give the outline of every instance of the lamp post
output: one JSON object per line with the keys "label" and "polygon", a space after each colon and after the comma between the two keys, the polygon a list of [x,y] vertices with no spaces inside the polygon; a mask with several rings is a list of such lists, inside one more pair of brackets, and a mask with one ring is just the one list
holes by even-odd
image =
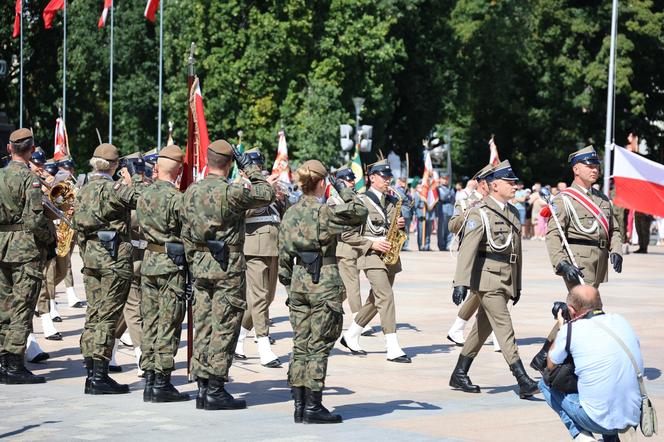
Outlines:
{"label": "lamp post", "polygon": [[356,141],[359,145],[360,141],[360,121],[361,119],[360,114],[361,108],[365,101],[365,99],[361,97],[355,97],[351,99],[353,103],[355,108],[356,120],[356,129],[355,127],[356,135]]}
{"label": "lamp post", "polygon": [[355,109],[355,119],[356,121],[354,142],[352,138],[353,129],[351,125],[347,124],[340,124],[340,143],[341,147],[344,152],[346,161],[349,161],[350,152],[354,147],[361,152],[370,152],[372,147],[372,131],[373,127],[369,125],[360,125],[361,118],[360,114],[362,106],[366,100],[361,97],[354,97],[352,99]]}

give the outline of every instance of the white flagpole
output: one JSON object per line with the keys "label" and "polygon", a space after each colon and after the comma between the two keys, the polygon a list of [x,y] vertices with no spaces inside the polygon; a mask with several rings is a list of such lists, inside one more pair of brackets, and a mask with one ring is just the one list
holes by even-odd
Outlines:
{"label": "white flagpole", "polygon": [[159,86],[158,109],[158,120],[157,143],[157,151],[161,150],[162,122],[162,105],[163,83],[163,6],[164,0],[159,1],[160,11],[160,15],[159,22],[160,20],[159,33]]}
{"label": "white flagpole", "polygon": [[67,2],[68,1],[64,0],[63,7],[63,76],[62,83],[63,81],[62,92],[62,113],[61,117],[63,122],[63,125],[66,120],[66,75],[67,67],[66,63],[67,57]]}
{"label": "white flagpole", "polygon": [[24,4],[25,0],[21,0],[20,25],[20,98],[19,121],[19,125],[22,129],[23,125],[23,26]]}
{"label": "white flagpole", "polygon": [[112,143],[113,115],[113,56],[114,34],[114,11],[115,5],[113,1],[110,10],[110,50],[109,73],[109,124],[108,135],[109,143]]}
{"label": "white flagpole", "polygon": [[611,152],[613,148],[614,134],[613,135],[614,103],[615,59],[616,49],[617,27],[618,0],[613,0],[611,26],[610,54],[608,80],[607,101],[606,126],[604,165],[604,184],[603,189],[605,194],[609,195],[611,168]]}

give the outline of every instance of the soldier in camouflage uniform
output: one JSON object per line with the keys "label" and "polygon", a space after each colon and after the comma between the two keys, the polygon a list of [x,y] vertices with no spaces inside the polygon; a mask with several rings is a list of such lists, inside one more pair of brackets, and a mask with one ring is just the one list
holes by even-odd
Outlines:
{"label": "soldier in camouflage uniform", "polygon": [[43,267],[48,254],[48,258],[55,256],[55,233],[51,222],[46,218],[42,204],[43,196],[38,178],[30,171],[28,163],[35,148],[32,133],[27,129],[19,129],[11,133],[8,148],[12,160],[7,167],[0,169],[0,383],[12,384],[45,383],[45,377],[35,376],[24,367],[24,355],[27,339],[32,329],[32,321],[36,302],[40,291],[43,275]]}
{"label": "soldier in camouflage uniform", "polygon": [[143,329],[143,336],[140,344],[142,351],[140,365],[144,371],[145,385],[143,399],[147,402],[171,402],[189,400],[188,395],[179,393],[171,383],[171,373],[174,369],[174,358],[179,346],[182,323],[186,309],[185,288],[184,249],[180,240],[181,221],[180,214],[182,199],[175,183],[182,170],[183,153],[178,146],[170,145],[160,151],[156,168],[157,180],[143,191],[137,202],[137,215],[140,227],[148,242],[141,268],[141,313]]}
{"label": "soldier in camouflage uniform", "polygon": [[217,140],[208,146],[208,174],[203,180],[189,186],[183,196],[182,213],[182,235],[191,272],[195,278],[194,293],[194,325],[196,330],[191,372],[197,378],[199,390],[196,407],[210,410],[246,408],[246,401],[234,399],[224,388],[224,383],[228,381],[228,372],[231,365],[244,311],[246,307],[245,262],[243,251],[245,232],[244,222],[246,210],[269,205],[274,199],[274,191],[263,176],[260,167],[249,164],[248,156],[238,154],[236,160],[238,167],[246,173],[251,183],[229,184],[227,180],[234,155],[233,148],[224,140]]}
{"label": "soldier in camouflage uniform", "polygon": [[85,394],[120,394],[129,392],[128,386],[119,384],[108,376],[109,362],[111,357],[118,318],[121,314],[129,291],[132,275],[132,247],[129,234],[130,214],[135,205],[141,189],[138,183],[133,184],[128,174],[123,168],[124,183],[113,181],[112,177],[118,166],[118,152],[116,147],[110,144],[101,144],[95,150],[90,162],[93,172],[89,174],[88,181],[79,191],[75,202],[74,222],[84,267],[83,272],[88,305],[84,328],[80,341],[81,348],[88,374],[85,387]]}
{"label": "soldier in camouflage uniform", "polygon": [[341,416],[332,414],[322,405],[322,392],[326,375],[328,356],[341,333],[343,322],[342,304],[344,293],[344,286],[340,277],[336,257],[337,235],[365,223],[368,211],[352,190],[340,181],[334,183],[344,203],[329,206],[321,202],[325,194],[327,170],[318,160],[308,160],[298,169],[297,174],[304,196],[285,213],[279,233],[279,280],[287,288],[291,322],[294,333],[292,359],[289,367],[288,378],[295,404],[294,422],[311,423],[338,423],[342,421]]}

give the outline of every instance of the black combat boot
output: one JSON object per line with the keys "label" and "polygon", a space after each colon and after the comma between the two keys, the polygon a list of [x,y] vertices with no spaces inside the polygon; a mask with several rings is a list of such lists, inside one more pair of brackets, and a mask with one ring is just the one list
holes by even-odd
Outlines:
{"label": "black combat boot", "polygon": [[235,399],[225,390],[222,378],[210,375],[207,392],[205,397],[204,410],[225,410],[242,409],[246,408],[246,401],[241,399]]}
{"label": "black combat boot", "polygon": [[294,400],[294,423],[302,423],[305,404],[305,387],[299,386],[301,387],[292,387],[291,390],[292,396]]}
{"label": "black combat boot", "polygon": [[86,376],[84,392],[86,394],[90,394],[91,382],[93,374],[93,358],[91,357],[84,357],[84,364],[86,371]]}
{"label": "black combat boot", "polygon": [[548,351],[551,345],[551,342],[547,340],[543,346],[540,350],[534,357],[530,363],[530,367],[540,372],[541,373],[547,365],[547,361]]}
{"label": "black combat boot", "polygon": [[459,389],[465,392],[474,393],[480,393],[480,386],[474,385],[468,376],[468,371],[474,359],[460,354],[455,368],[450,378],[449,385],[455,389]]}
{"label": "black combat boot", "polygon": [[155,370],[144,370],[144,380],[145,382],[143,394],[143,402],[152,402],[153,393],[152,389],[155,383]]}
{"label": "black combat boot", "polygon": [[208,379],[200,378],[200,376],[197,380],[198,390],[198,394],[196,398],[196,409],[204,409],[205,397],[207,393],[208,385]]}
{"label": "black combat boot", "polygon": [[190,399],[188,394],[179,392],[171,383],[171,373],[165,373],[155,372],[154,385],[152,388],[152,403],[173,402],[186,401]]}
{"label": "black combat boot", "polygon": [[539,392],[538,383],[532,379],[528,376],[523,365],[522,361],[520,359],[516,362],[509,366],[512,373],[515,377],[518,383],[519,387],[519,398],[524,399],[530,397],[535,394]]}
{"label": "black combat boot", "polygon": [[303,415],[303,422],[306,424],[325,424],[342,423],[342,417],[337,414],[331,414],[322,404],[322,391],[313,391],[308,388],[305,388],[305,407]]}
{"label": "black combat boot", "polygon": [[23,355],[10,353],[7,353],[4,358],[3,366],[6,380],[6,384],[30,384],[45,383],[46,381],[45,377],[41,376],[36,376],[25,367]]}
{"label": "black combat boot", "polygon": [[129,386],[124,384],[119,384],[114,380],[108,376],[109,364],[109,360],[101,360],[93,359],[93,375],[90,384],[90,394],[94,395],[109,394],[122,394],[129,393]]}

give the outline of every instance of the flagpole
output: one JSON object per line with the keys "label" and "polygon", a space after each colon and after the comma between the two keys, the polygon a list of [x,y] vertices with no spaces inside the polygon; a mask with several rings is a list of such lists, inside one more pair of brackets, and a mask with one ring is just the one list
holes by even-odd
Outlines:
{"label": "flagpole", "polygon": [[110,10],[110,51],[109,74],[109,124],[108,135],[109,143],[112,143],[113,115],[113,56],[114,34],[114,8],[115,6],[113,1]]}
{"label": "flagpole", "polygon": [[157,143],[157,151],[161,150],[162,112],[162,105],[163,83],[163,5],[164,1],[163,0],[159,2],[160,7],[160,11],[159,42],[159,87],[158,110],[158,120]]}
{"label": "flagpole", "polygon": [[19,125],[22,129],[23,125],[23,26],[24,0],[21,0],[20,25],[20,98],[19,121]]}
{"label": "flagpole", "polygon": [[67,56],[67,2],[68,1],[64,0],[63,5],[63,76],[62,80],[63,84],[62,89],[62,117],[63,125],[66,120],[66,72],[67,68],[66,64]]}
{"label": "flagpole", "polygon": [[614,102],[615,58],[616,48],[617,26],[618,0],[613,0],[611,26],[610,56],[609,65],[607,99],[606,128],[604,159],[604,184],[603,189],[605,194],[609,195],[611,168],[611,152],[613,149],[614,133],[613,135]]}

